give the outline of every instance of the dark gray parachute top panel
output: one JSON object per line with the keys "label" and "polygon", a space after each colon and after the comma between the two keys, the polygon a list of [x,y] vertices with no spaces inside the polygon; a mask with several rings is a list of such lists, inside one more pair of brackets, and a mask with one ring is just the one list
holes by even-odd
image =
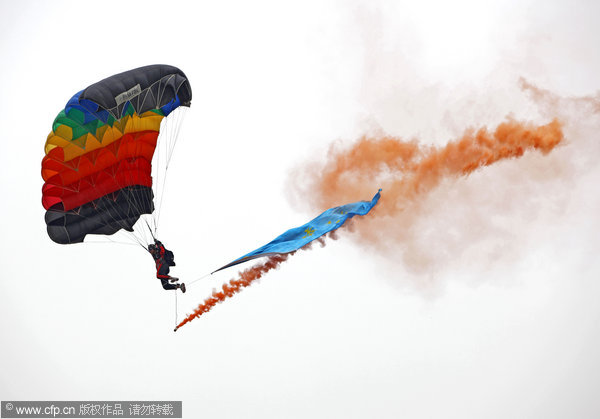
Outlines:
{"label": "dark gray parachute top panel", "polygon": [[119,118],[125,103],[130,102],[138,114],[154,109],[160,108],[177,98],[182,106],[190,106],[192,95],[190,83],[184,73],[176,67],[168,65],[150,65],[116,74],[91,85],[82,92],[80,100],[88,100],[95,103],[112,114],[115,118]]}

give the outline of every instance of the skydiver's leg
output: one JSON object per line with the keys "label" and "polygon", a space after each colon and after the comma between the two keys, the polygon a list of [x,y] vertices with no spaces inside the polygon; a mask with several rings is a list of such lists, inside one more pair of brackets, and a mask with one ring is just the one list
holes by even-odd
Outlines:
{"label": "skydiver's leg", "polygon": [[178,288],[177,284],[170,284],[167,278],[159,278],[161,282],[163,289],[168,290],[176,289]]}

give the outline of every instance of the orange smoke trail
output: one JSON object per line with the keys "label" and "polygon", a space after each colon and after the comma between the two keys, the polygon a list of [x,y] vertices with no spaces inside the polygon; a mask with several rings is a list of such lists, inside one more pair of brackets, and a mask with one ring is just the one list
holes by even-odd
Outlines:
{"label": "orange smoke trail", "polygon": [[[399,138],[388,136],[378,138],[364,137],[348,149],[331,148],[323,165],[312,163],[298,168],[291,178],[292,186],[291,191],[299,197],[298,202],[308,203],[312,210],[326,208],[345,202],[352,202],[365,196],[378,187],[382,187],[383,191],[380,202],[373,210],[371,216],[354,225],[361,244],[372,245],[397,260],[399,256],[417,272],[435,263],[436,256],[423,243],[423,233],[412,228],[422,215],[424,209],[421,205],[428,194],[447,180],[467,176],[478,169],[505,159],[518,158],[528,151],[536,150],[544,154],[548,153],[564,140],[561,124],[556,120],[541,126],[509,120],[499,125],[492,133],[486,128],[466,131],[462,137],[441,147],[421,145],[416,140],[406,141]],[[454,254],[461,254],[457,247]],[[444,252],[450,249],[439,249]]]}
{"label": "orange smoke trail", "polygon": [[192,320],[201,316],[209,311],[218,303],[222,302],[231,297],[260,278],[266,273],[273,269],[277,268],[281,263],[287,260],[289,256],[293,255],[295,251],[287,254],[269,256],[265,262],[247,269],[239,273],[238,279],[231,279],[228,283],[222,284],[222,291],[213,291],[212,295],[209,297],[181,322],[176,326],[175,331]]}
{"label": "orange smoke trail", "polygon": [[[564,139],[560,123],[555,120],[546,125],[536,126],[510,121],[500,124],[492,134],[485,127],[476,131],[467,131],[461,139],[450,142],[442,148],[422,146],[415,141],[406,142],[394,137],[373,138],[363,137],[349,150],[340,151],[330,150],[329,160],[314,178],[310,186],[312,202],[317,208],[326,208],[340,202],[350,202],[357,197],[365,196],[376,186],[381,184],[384,191],[377,213],[378,215],[390,214],[402,209],[403,203],[429,191],[437,186],[444,177],[467,175],[481,167],[490,165],[499,160],[522,156],[525,151],[535,149],[547,154]],[[377,181],[383,176],[382,183]]]}

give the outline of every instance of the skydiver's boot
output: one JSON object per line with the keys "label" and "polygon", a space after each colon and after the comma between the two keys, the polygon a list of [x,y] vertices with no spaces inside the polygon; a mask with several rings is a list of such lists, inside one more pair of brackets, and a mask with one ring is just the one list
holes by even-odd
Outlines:
{"label": "skydiver's boot", "polygon": [[182,293],[185,293],[186,292],[186,288],[185,283],[180,283],[182,284],[177,284],[177,286],[180,290],[181,288]]}

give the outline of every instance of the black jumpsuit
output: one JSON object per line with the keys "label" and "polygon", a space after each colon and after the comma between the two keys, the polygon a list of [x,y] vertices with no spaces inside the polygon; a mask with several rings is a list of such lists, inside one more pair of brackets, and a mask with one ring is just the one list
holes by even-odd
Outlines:
{"label": "black jumpsuit", "polygon": [[163,244],[157,241],[157,246],[159,250],[156,255],[153,255],[156,265],[157,273],[156,275],[158,279],[160,279],[162,286],[165,290],[177,289],[177,285],[169,283],[169,276],[170,268],[168,263],[166,262],[165,257],[166,250]]}

